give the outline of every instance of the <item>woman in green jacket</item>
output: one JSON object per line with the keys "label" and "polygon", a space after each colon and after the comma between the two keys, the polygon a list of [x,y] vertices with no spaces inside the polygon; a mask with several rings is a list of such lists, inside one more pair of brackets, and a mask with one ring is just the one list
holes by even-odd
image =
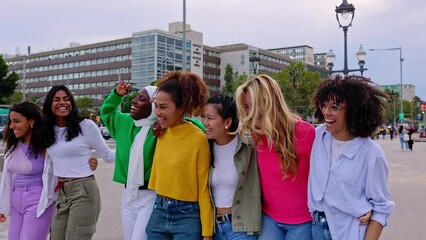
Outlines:
{"label": "woman in green jacket", "polygon": [[261,193],[258,174],[257,157],[255,149],[249,145],[241,141],[240,137],[235,134],[238,127],[238,121],[235,102],[233,97],[221,94],[209,98],[205,106],[202,117],[202,121],[206,131],[206,136],[209,140],[212,157],[212,166],[210,172],[210,188],[215,208],[215,229],[214,240],[228,239],[230,240],[237,239],[244,239],[251,240],[256,239],[261,229]]}
{"label": "woman in green jacket", "polygon": [[147,239],[145,228],[151,214],[155,200],[155,192],[147,188],[151,172],[152,163],[156,141],[152,131],[152,125],[157,118],[154,112],[155,106],[152,102],[155,93],[156,87],[152,86],[148,86],[140,90],[132,101],[131,106],[130,113],[123,113],[118,110],[124,95],[128,94],[131,89],[131,85],[127,82],[121,81],[106,99],[101,108],[101,118],[109,131],[116,142],[116,158],[113,181],[124,184],[121,209],[122,225],[125,240],[139,239],[143,240]]}

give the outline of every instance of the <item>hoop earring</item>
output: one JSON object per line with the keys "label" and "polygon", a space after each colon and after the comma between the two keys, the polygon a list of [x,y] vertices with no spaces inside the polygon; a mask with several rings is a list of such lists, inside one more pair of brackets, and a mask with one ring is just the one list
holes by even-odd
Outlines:
{"label": "hoop earring", "polygon": [[33,128],[33,124],[31,124],[30,127]]}

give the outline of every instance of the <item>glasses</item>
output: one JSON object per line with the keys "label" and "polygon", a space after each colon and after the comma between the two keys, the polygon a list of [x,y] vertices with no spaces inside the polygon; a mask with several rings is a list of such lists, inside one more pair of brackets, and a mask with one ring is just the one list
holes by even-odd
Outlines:
{"label": "glasses", "polygon": [[346,106],[341,106],[334,104],[333,104],[330,106],[328,106],[324,104],[320,104],[319,107],[319,109],[323,112],[325,112],[327,109],[329,113],[333,114],[337,114],[341,109],[346,108]]}

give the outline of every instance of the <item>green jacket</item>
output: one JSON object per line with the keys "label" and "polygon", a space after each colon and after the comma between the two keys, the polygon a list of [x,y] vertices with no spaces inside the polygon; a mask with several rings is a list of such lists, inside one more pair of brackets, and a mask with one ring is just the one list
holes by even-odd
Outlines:
{"label": "green jacket", "polygon": [[[123,113],[118,110],[118,108],[122,101],[122,97],[116,94],[114,90],[113,90],[101,106],[100,112],[102,120],[116,142],[116,157],[113,181],[124,184],[127,182],[127,178],[129,162],[130,150],[135,137],[140,131],[141,127],[135,127],[134,120],[129,113]],[[156,139],[153,134],[151,127],[144,144],[144,175],[145,181],[148,181],[151,173],[152,164],[156,142]]]}
{"label": "green jacket", "polygon": [[[238,136],[238,141],[234,156],[234,161],[239,177],[233,200],[232,209],[232,227],[234,232],[246,232],[250,235],[255,234],[260,234],[261,230],[261,220],[262,216],[261,205],[261,189],[260,185],[257,161],[257,154],[255,149],[251,146],[245,143]],[[210,179],[211,177],[211,170],[210,172]]]}

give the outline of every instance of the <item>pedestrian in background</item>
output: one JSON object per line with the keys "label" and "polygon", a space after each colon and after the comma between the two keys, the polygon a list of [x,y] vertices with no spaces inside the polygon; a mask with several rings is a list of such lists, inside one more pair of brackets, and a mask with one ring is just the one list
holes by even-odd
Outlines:
{"label": "pedestrian in background", "polygon": [[147,240],[145,229],[152,212],[156,195],[154,191],[147,189],[149,182],[156,141],[156,139],[153,134],[152,126],[156,119],[154,99],[156,87],[152,86],[147,86],[141,89],[137,95],[131,101],[130,113],[124,113],[119,111],[119,107],[122,102],[124,96],[131,91],[131,83],[123,81],[118,83],[117,87],[111,92],[102,105],[100,111],[102,120],[116,142],[116,157],[113,180],[124,185],[121,200],[121,221],[125,240]]}
{"label": "pedestrian in background", "polygon": [[47,151],[47,155],[51,158],[53,165],[53,174],[58,177],[58,183],[55,190],[59,192],[55,214],[52,226],[51,235],[51,240],[66,240],[77,239],[82,240],[91,239],[96,230],[96,223],[98,219],[101,208],[100,198],[98,186],[95,179],[93,170],[88,165],[86,160],[90,158],[92,149],[96,150],[98,155],[107,162],[114,162],[115,158],[115,152],[109,149],[101,135],[100,131],[94,122],[89,119],[84,119],[79,115],[78,108],[73,96],[67,87],[63,85],[56,85],[51,88],[46,97],[43,107],[43,115],[45,128],[43,137],[46,141]]}
{"label": "pedestrian in background", "polygon": [[374,86],[367,79],[351,76],[343,78],[328,79],[322,82],[314,95],[313,104],[316,108],[315,116],[325,123],[316,128],[315,141],[312,149],[309,182],[309,208],[313,216],[313,222],[312,235],[314,240],[331,239],[357,240],[362,239],[379,239],[381,232],[394,208],[394,202],[390,201],[390,193],[388,189],[388,165],[386,157],[380,145],[373,141],[370,137],[377,127],[381,125],[384,119],[385,104],[382,100],[387,98],[386,94]]}
{"label": "pedestrian in background", "polygon": [[56,179],[52,174],[52,166],[45,161],[45,148],[41,139],[43,138],[41,109],[33,103],[23,102],[13,106],[10,110],[8,122],[4,132],[5,152],[5,160],[3,168],[2,179],[0,187],[0,223],[6,220],[5,214],[10,214],[10,220],[8,234],[8,239],[13,240],[28,240],[33,239],[46,240],[50,229],[54,212],[54,202],[57,196],[54,192],[54,188],[56,183]]}
{"label": "pedestrian in background", "polygon": [[215,208],[216,216],[214,240],[256,240],[261,230],[261,193],[258,173],[257,158],[256,151],[250,144],[243,142],[237,133],[239,120],[237,116],[236,105],[233,97],[221,94],[208,98],[202,116],[202,121],[206,131],[206,136],[209,140],[212,157],[212,162],[210,170],[210,187]]}
{"label": "pedestrian in background", "polygon": [[188,72],[173,71],[168,73],[158,81],[155,103],[156,108],[155,112],[158,118],[159,125],[163,131],[157,142],[149,185],[149,189],[156,191],[157,196],[151,216],[146,229],[147,234],[149,239],[157,240],[166,239],[183,239],[187,240],[212,239],[213,231],[213,208],[210,196],[208,182],[210,163],[210,154],[208,142],[203,131],[192,122],[185,119],[184,116],[190,116],[200,114],[207,98],[208,90],[206,85],[202,79],[196,75]]}
{"label": "pedestrian in background", "polygon": [[400,146],[402,151],[404,151],[404,148],[408,150],[408,142],[407,142],[409,139],[407,132],[407,130],[403,127],[405,126],[401,125],[398,130],[400,142]]}
{"label": "pedestrian in background", "polygon": [[241,125],[239,131],[240,135],[248,137],[252,139],[257,150],[257,154],[262,194],[262,228],[259,240],[283,239],[292,240],[311,240],[312,219],[307,207],[307,188],[311,149],[314,137],[314,127],[291,112],[286,103],[277,81],[266,75],[257,75],[238,87],[236,94],[236,102]]}

